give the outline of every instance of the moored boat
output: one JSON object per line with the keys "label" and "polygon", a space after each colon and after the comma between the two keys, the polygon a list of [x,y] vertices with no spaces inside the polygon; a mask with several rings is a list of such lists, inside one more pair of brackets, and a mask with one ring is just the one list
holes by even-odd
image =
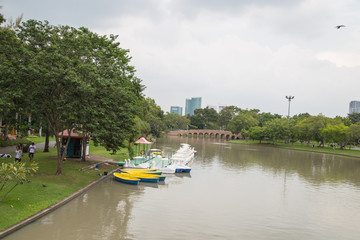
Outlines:
{"label": "moored boat", "polygon": [[159,181],[159,175],[152,175],[140,173],[135,174],[135,173],[133,174],[129,174],[129,175],[134,177],[140,179],[141,182],[147,182],[158,183]]}
{"label": "moored boat", "polygon": [[159,178],[159,181],[165,181],[166,177],[165,175],[151,175],[151,173],[147,173],[147,175],[154,176]]}
{"label": "moored boat", "polygon": [[113,175],[116,180],[120,182],[131,184],[135,184],[135,185],[139,184],[140,180],[140,179],[134,176],[132,176],[128,174],[124,173],[114,173]]}

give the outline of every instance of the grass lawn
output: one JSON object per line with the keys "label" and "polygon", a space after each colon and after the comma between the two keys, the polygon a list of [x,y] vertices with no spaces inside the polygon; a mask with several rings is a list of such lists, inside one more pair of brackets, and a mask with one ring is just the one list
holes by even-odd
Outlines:
{"label": "grass lawn", "polygon": [[94,141],[90,141],[89,152],[90,150],[90,155],[94,155],[101,156],[113,159],[116,161],[122,161],[125,159],[126,159],[130,158],[128,154],[128,149],[125,148],[118,151],[114,155],[111,151],[107,151],[104,147],[100,146],[95,146],[93,142]]}
{"label": "grass lawn", "polygon": [[[60,201],[88,184],[99,178],[99,171],[92,170],[79,171],[79,169],[95,163],[93,162],[79,162],[63,161],[63,175],[59,176],[55,175],[57,167],[56,150],[55,148],[51,148],[49,153],[44,153],[39,148],[33,159],[39,164],[39,170],[35,175],[30,177],[30,183],[25,183],[15,188],[0,204],[0,231],[5,229],[22,220],[34,214],[47,207]],[[106,171],[110,171],[117,166],[103,166],[102,164],[100,172]],[[101,156],[106,155],[100,147],[93,149]],[[23,161],[28,163],[28,156],[24,154]],[[0,159],[0,162],[9,161],[13,161],[13,159]],[[44,183],[47,187],[42,187]]]}
{"label": "grass lawn", "polygon": [[[45,142],[45,136],[41,137],[35,136],[36,135],[32,136],[29,136],[25,138],[28,139],[30,141],[36,143],[34,144],[41,143]],[[55,141],[55,138],[54,137],[50,137],[49,140],[50,141]]]}
{"label": "grass lawn", "polygon": [[[287,148],[301,150],[318,152],[322,152],[326,153],[335,154],[345,155],[355,157],[360,157],[360,150],[349,149],[348,146],[346,149],[340,150],[339,148],[333,149],[333,148],[329,146],[322,147],[318,147],[316,146],[319,144],[315,143],[315,147],[313,149],[312,144],[306,145],[308,144],[303,144],[298,142],[292,143],[287,144],[282,141],[283,142],[278,142],[274,145],[269,141],[262,141],[261,145],[269,145],[274,147]],[[250,144],[260,144],[258,140],[233,140],[229,142],[235,143]]]}

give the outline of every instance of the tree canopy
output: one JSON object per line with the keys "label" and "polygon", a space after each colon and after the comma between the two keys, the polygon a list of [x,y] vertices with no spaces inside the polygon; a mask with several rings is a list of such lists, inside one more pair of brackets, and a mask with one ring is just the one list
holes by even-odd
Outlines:
{"label": "tree canopy", "polygon": [[[84,135],[84,141],[90,132],[95,142],[100,142],[109,150],[115,151],[124,146],[125,141],[130,140],[136,136],[135,121],[142,98],[143,86],[140,79],[135,76],[135,69],[130,64],[129,51],[121,48],[116,40],[118,36],[101,36],[84,28],[75,28],[67,26],[54,26],[46,22],[30,20],[21,24],[16,31],[16,36],[12,30],[1,30],[0,41],[5,42],[6,49],[2,49],[0,56],[3,61],[0,65],[1,71],[10,71],[6,76],[2,74],[1,85],[8,88],[7,94],[12,97],[6,98],[2,97],[0,103],[10,116],[15,116],[14,112],[24,109],[30,114],[34,112],[39,116],[44,116],[52,131],[55,135],[58,152],[58,162],[57,175],[62,173],[61,133],[64,129],[70,131],[74,129]],[[7,116],[5,110],[3,115]]]}

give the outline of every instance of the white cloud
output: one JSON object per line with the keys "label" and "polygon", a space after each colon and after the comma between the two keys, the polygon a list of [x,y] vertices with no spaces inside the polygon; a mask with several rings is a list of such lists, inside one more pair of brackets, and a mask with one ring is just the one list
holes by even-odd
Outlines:
{"label": "white cloud", "polygon": [[356,53],[348,52],[325,52],[318,54],[318,59],[322,60],[326,60],[331,62],[335,64],[336,66],[341,67],[353,67],[360,66],[360,54]]}
{"label": "white cloud", "polygon": [[[257,108],[263,111],[287,115],[287,102],[284,95],[295,95],[292,105],[292,114],[307,112],[314,114],[322,113],[328,116],[346,115],[349,101],[360,98],[357,90],[360,86],[357,80],[360,75],[360,23],[360,2],[353,0],[336,1],[332,0],[296,0],[290,1],[270,0],[244,1],[196,0],[106,1],[100,4],[94,1],[82,1],[75,3],[66,0],[51,6],[40,0],[30,2],[20,1],[5,1],[3,10],[12,9],[12,16],[16,17],[23,11],[25,18],[47,19],[54,24],[66,24],[74,26],[85,26],[101,34],[117,34],[123,48],[129,49],[138,75],[147,87],[145,93],[156,101],[165,111],[169,111],[171,105],[185,106],[185,98],[194,97],[203,97],[203,106],[221,104],[238,106],[244,108]],[[333,27],[339,24],[345,24],[346,28],[338,30]]]}

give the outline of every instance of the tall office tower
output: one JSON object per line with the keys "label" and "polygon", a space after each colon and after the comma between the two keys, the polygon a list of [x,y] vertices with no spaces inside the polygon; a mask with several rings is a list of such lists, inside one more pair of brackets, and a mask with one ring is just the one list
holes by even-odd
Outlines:
{"label": "tall office tower", "polygon": [[354,113],[360,113],[360,101],[351,101],[349,105],[349,114]]}
{"label": "tall office tower", "polygon": [[185,114],[186,115],[190,114],[189,115],[191,116],[194,115],[194,110],[197,109],[201,108],[201,97],[197,97],[197,98],[186,99]]}
{"label": "tall office tower", "polygon": [[179,106],[171,106],[170,113],[174,113],[177,114],[182,115],[183,108]]}

